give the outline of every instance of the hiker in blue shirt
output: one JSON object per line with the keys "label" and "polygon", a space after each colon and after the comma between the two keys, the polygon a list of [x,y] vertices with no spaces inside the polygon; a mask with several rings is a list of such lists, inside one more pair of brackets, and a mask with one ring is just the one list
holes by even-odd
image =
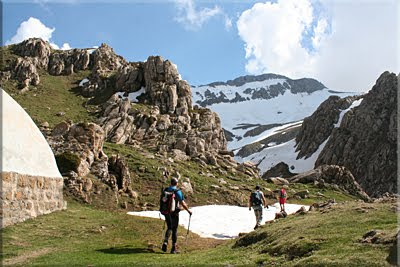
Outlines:
{"label": "hiker in blue shirt", "polygon": [[255,229],[256,229],[261,225],[263,214],[263,209],[264,207],[268,208],[263,192],[260,190],[260,186],[257,185],[255,189],[256,189],[256,191],[251,193],[249,201],[249,208],[250,212],[252,207],[253,208],[256,218],[256,224],[254,228]]}
{"label": "hiker in blue shirt", "polygon": [[[191,216],[192,214],[184,200],[184,197],[180,189],[177,188],[178,180],[172,177],[170,185],[168,188],[164,189],[161,199],[161,205],[160,209],[161,213],[165,216],[165,220],[168,228],[165,234],[165,238],[162,247],[162,251],[167,252],[168,240],[172,232],[172,244],[171,253],[174,254],[179,253],[176,246],[177,240],[177,232],[179,221],[179,212],[182,206]],[[164,197],[165,203],[167,203],[165,207],[163,206],[162,201]]]}

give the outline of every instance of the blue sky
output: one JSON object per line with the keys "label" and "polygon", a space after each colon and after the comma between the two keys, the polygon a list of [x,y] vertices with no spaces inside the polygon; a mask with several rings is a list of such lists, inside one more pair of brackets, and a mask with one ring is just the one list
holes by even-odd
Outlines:
{"label": "blue sky", "polygon": [[[104,42],[112,46],[116,52],[130,61],[142,61],[151,55],[160,55],[176,64],[183,78],[194,84],[202,84],[220,80],[230,79],[246,74],[244,43],[240,38],[235,28],[226,29],[222,16],[211,17],[200,29],[188,30],[180,23],[175,20],[177,9],[173,2],[154,3],[129,3],[111,4],[107,3],[65,4],[55,4],[47,3],[45,7],[38,4],[19,3],[15,4],[8,3],[4,5],[4,18],[6,22],[3,35],[4,41],[9,40],[15,33],[21,22],[26,20],[30,17],[35,17],[48,27],[55,29],[51,39],[55,44],[69,43],[71,47],[76,48],[98,45]],[[229,3],[224,5],[225,12],[232,16],[245,9],[251,7],[251,4],[241,4]],[[200,7],[213,7],[213,5],[205,4]]]}
{"label": "blue sky", "polygon": [[399,72],[399,26],[398,14],[400,6],[396,0],[336,1],[327,0],[219,1],[174,0],[166,1],[125,1],[34,0],[30,3],[9,0],[3,3],[3,41],[7,44],[19,41],[34,36],[44,36],[52,43],[60,47],[65,43],[69,44],[65,47],[80,48],[97,46],[104,42],[112,46],[116,52],[130,61],[142,61],[151,55],[160,55],[176,64],[182,77],[194,85],[229,80],[245,74],[277,73],[293,78],[312,77],[319,80],[333,90],[368,91],[383,70]]}

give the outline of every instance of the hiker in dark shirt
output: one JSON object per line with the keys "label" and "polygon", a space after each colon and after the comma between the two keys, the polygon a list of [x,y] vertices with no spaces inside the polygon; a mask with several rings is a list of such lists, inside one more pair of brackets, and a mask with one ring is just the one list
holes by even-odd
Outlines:
{"label": "hiker in dark shirt", "polygon": [[250,211],[252,207],[253,208],[256,218],[256,226],[253,228],[256,229],[261,225],[263,213],[263,209],[264,207],[268,208],[263,192],[260,190],[260,186],[257,185],[255,189],[256,189],[256,191],[251,193],[249,200],[249,209]]}
{"label": "hiker in dark shirt", "polygon": [[184,200],[184,197],[180,189],[177,190],[178,180],[172,177],[171,181],[170,186],[163,191],[163,192],[173,193],[175,199],[171,201],[174,204],[168,206],[168,210],[164,211],[160,209],[161,213],[164,214],[168,229],[165,234],[165,238],[162,247],[162,251],[167,252],[168,241],[172,232],[172,244],[171,253],[174,254],[179,253],[176,246],[177,240],[177,232],[179,221],[179,211],[182,206],[191,216],[192,214]]}

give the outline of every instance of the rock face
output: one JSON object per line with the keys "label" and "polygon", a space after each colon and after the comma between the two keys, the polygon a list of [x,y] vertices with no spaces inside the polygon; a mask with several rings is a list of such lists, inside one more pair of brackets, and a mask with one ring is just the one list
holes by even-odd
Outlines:
{"label": "rock face", "polygon": [[330,185],[336,186],[345,191],[353,195],[365,200],[370,200],[369,196],[367,195],[357,182],[351,172],[347,168],[333,165],[322,165],[315,169],[304,173],[299,174],[288,179],[292,183],[313,183],[322,187]]}
{"label": "rock face", "polygon": [[332,134],[317,160],[315,166],[319,166],[325,164],[331,164],[343,166],[349,169],[363,189],[371,196],[379,196],[386,192],[397,193],[397,145],[397,97],[398,81],[399,77],[392,73],[384,72],[379,78],[371,90],[363,96],[363,100],[359,106],[351,110],[344,115],[343,120],[339,128],[335,129]]}
{"label": "rock face", "polygon": [[[132,143],[136,141],[154,140],[157,145],[160,152],[168,152],[174,149],[180,150],[192,157],[205,156],[207,152],[218,153],[218,151],[226,151],[226,142],[224,133],[218,115],[208,109],[198,108],[189,111],[189,107],[190,101],[187,101],[190,94],[190,89],[188,94],[181,94],[177,102],[186,104],[178,105],[173,109],[172,106],[164,105],[166,101],[157,102],[156,100],[152,101],[162,106],[155,106],[145,109],[140,104],[132,104],[127,98],[123,99],[114,94],[103,106],[103,114],[98,123],[103,126],[108,140],[119,144],[126,143]],[[165,113],[159,112],[162,108]]]}
{"label": "rock face", "polygon": [[56,156],[60,169],[63,173],[67,173],[73,170],[79,177],[83,177],[91,172],[95,173],[100,178],[107,179],[108,175],[108,158],[104,153],[102,149],[105,137],[103,129],[99,126],[93,123],[86,123],[70,124],[67,122],[62,122],[54,127],[51,135],[47,136],[47,139],[53,150]]}
{"label": "rock face", "polygon": [[339,122],[339,117],[342,110],[349,108],[353,101],[357,99],[356,97],[347,97],[342,99],[338,96],[330,96],[327,100],[323,102],[313,114],[309,117],[305,118],[299,132],[296,137],[297,146],[296,151],[299,151],[297,159],[310,157],[318,148],[332,133],[335,123]]}
{"label": "rock face", "polygon": [[125,192],[129,193],[132,191],[131,188],[131,178],[129,169],[124,159],[122,158],[118,155],[111,155],[108,161],[108,168],[110,175],[109,181],[116,187],[116,189],[122,191],[120,192]]}
{"label": "rock face", "polygon": [[289,167],[286,163],[282,162],[281,162],[279,163],[270,169],[262,175],[262,178],[265,179],[273,177],[278,177],[287,178],[297,175],[290,172]]}
{"label": "rock face", "polygon": [[1,181],[2,185],[1,189],[2,209],[2,227],[14,224],[44,214],[63,209],[67,206],[63,199],[63,180],[57,167],[54,156],[46,140],[27,113],[5,92],[1,89],[1,95],[2,107],[0,116],[2,120],[3,127],[2,132],[2,160]]}
{"label": "rock face", "polygon": [[29,84],[35,86],[39,84],[40,80],[37,68],[38,61],[34,58],[18,58],[15,63],[14,67],[14,71],[12,75],[13,78],[17,80],[20,84],[20,89],[22,90],[26,90],[29,88]]}

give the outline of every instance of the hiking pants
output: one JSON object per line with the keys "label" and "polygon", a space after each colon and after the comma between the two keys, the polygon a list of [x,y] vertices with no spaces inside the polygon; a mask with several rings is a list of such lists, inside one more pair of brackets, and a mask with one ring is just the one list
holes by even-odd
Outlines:
{"label": "hiking pants", "polygon": [[168,229],[167,230],[165,234],[165,238],[164,242],[168,243],[168,240],[172,232],[172,242],[174,245],[177,241],[177,231],[179,220],[179,214],[168,214],[170,215],[165,215],[165,217]]}
{"label": "hiking pants", "polygon": [[261,225],[262,220],[263,216],[263,209],[262,205],[256,205],[258,206],[253,206],[253,208],[256,218],[256,223],[257,225]]}

